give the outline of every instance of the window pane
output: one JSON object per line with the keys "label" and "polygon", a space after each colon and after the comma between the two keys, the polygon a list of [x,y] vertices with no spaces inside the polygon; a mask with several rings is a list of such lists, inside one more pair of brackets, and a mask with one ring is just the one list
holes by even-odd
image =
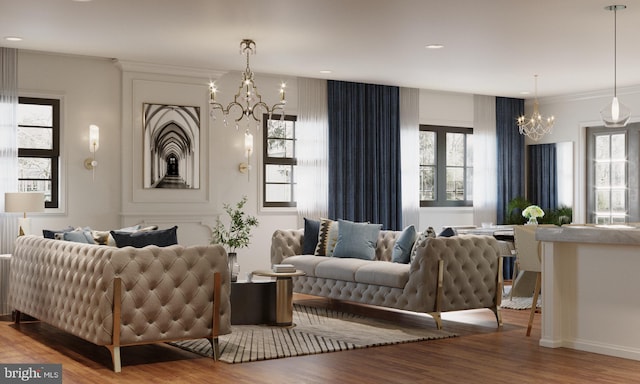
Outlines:
{"label": "window pane", "polygon": [[600,162],[595,164],[595,187],[608,187],[610,184],[610,162]]}
{"label": "window pane", "polygon": [[284,158],[294,158],[294,143],[292,140],[280,139],[267,139],[267,157]]}
{"label": "window pane", "polygon": [[28,104],[19,104],[17,110],[17,119],[18,125],[25,125],[36,126],[53,127],[53,107],[50,105]]}
{"label": "window pane", "polygon": [[616,134],[611,136],[611,159],[620,160],[626,160],[626,153],[625,134]]}
{"label": "window pane", "polygon": [[435,167],[420,166],[420,200],[426,201],[427,200],[435,200]]}
{"label": "window pane", "polygon": [[292,170],[292,166],[286,165],[280,165],[268,164],[265,168],[265,182],[270,183],[278,182],[279,183],[291,183]]}
{"label": "window pane", "polygon": [[608,190],[598,190],[595,197],[596,199],[596,211],[599,212],[609,212],[610,210],[610,191]]}
{"label": "window pane", "polygon": [[294,200],[291,193],[292,189],[290,184],[265,184],[266,198],[266,202],[289,202]]}
{"label": "window pane", "polygon": [[446,133],[446,166],[464,166],[465,146],[464,139],[465,135],[458,133]]}
{"label": "window pane", "polygon": [[473,136],[471,135],[466,135],[467,157],[465,166],[472,166],[473,162],[473,144],[472,146],[473,140]]}
{"label": "window pane", "polygon": [[283,138],[294,139],[294,121],[284,120],[285,121],[275,120],[268,120],[268,131],[267,133],[269,138]]}
{"label": "window pane", "polygon": [[19,148],[36,149],[53,149],[53,129],[49,128],[27,127],[18,127],[17,134],[18,146]]}
{"label": "window pane", "polygon": [[609,135],[599,135],[595,137],[595,156],[596,160],[606,160],[610,159],[610,139]]}
{"label": "window pane", "polygon": [[446,200],[464,200],[464,168],[457,168],[447,167],[446,172]]}
{"label": "window pane", "polygon": [[52,185],[51,181],[47,181],[43,180],[42,181],[30,180],[20,180],[18,183],[18,192],[43,192],[45,196],[45,201],[50,202],[51,200],[51,185]]}
{"label": "window pane", "polygon": [[429,131],[420,131],[420,165],[435,165],[435,132]]}
{"label": "window pane", "polygon": [[21,179],[51,179],[51,159],[45,158],[32,158],[20,157],[18,160],[19,172],[18,177]]}
{"label": "window pane", "polygon": [[626,194],[625,190],[612,190],[611,193],[611,213],[624,214],[626,213]]}
{"label": "window pane", "polygon": [[615,162],[611,164],[611,183],[610,181],[612,187],[626,187],[626,167],[624,162]]}

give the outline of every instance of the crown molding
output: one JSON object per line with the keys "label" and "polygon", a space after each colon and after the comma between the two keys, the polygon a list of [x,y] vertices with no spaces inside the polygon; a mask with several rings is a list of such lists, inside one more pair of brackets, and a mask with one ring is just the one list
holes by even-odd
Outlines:
{"label": "crown molding", "polygon": [[[602,89],[600,90],[595,90],[562,95],[543,97],[539,97],[538,100],[541,105],[546,104],[583,101],[596,99],[609,98],[613,97],[613,89]],[[619,97],[627,95],[633,95],[640,94],[640,85],[632,85],[634,86],[621,87],[617,87],[617,96]],[[530,102],[534,102],[532,98]]]}
{"label": "crown molding", "polygon": [[228,72],[215,70],[190,67],[167,65],[142,62],[126,61],[115,59],[113,59],[114,64],[124,72],[137,72],[188,77],[201,78],[212,80],[216,80]]}

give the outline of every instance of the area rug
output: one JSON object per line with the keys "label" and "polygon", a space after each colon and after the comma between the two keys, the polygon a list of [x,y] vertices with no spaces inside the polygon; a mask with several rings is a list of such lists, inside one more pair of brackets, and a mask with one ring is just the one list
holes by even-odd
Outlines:
{"label": "area rug", "polygon": [[[513,297],[509,299],[508,295],[501,301],[501,308],[514,309],[519,310],[530,309],[532,305],[533,297]],[[541,309],[541,298],[539,295],[536,307]]]}
{"label": "area rug", "polygon": [[[294,304],[293,327],[278,327],[262,325],[246,325],[232,326],[232,333],[219,338],[221,356],[220,360],[229,363],[239,363],[348,350],[394,344],[455,337],[455,334],[432,327],[413,327],[331,310]],[[207,339],[199,339],[170,343],[170,344],[201,355],[211,357],[213,352],[210,343]]]}

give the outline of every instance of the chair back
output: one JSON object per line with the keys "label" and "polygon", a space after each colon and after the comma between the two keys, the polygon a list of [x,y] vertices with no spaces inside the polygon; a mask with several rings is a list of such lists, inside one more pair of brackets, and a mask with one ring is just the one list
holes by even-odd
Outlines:
{"label": "chair back", "polygon": [[535,239],[535,231],[538,226],[530,225],[519,225],[514,227],[514,244],[516,252],[516,258],[518,265],[519,271],[526,271],[541,272],[541,248],[540,241]]}

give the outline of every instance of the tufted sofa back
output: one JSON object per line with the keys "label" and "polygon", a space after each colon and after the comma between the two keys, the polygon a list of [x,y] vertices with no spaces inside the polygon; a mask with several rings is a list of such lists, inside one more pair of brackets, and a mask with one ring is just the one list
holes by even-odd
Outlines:
{"label": "tufted sofa back", "polygon": [[184,247],[177,245],[162,248],[154,246],[142,248],[119,248],[54,240],[33,236],[18,237],[11,261],[10,288],[10,300],[13,308],[98,345],[107,345],[112,342],[113,326],[112,310],[113,304],[113,283],[115,276],[122,279],[121,345],[186,338],[210,337],[213,312],[213,272],[220,272],[222,278],[220,334],[230,333],[229,276],[226,253],[220,245]]}
{"label": "tufted sofa back", "polygon": [[[302,254],[302,245],[304,241],[304,229],[277,229],[272,236],[271,249],[271,264],[280,264],[284,258],[291,256]],[[383,230],[379,233],[376,245],[376,260],[391,261],[393,248],[396,239],[401,233],[401,231],[393,231]]]}

